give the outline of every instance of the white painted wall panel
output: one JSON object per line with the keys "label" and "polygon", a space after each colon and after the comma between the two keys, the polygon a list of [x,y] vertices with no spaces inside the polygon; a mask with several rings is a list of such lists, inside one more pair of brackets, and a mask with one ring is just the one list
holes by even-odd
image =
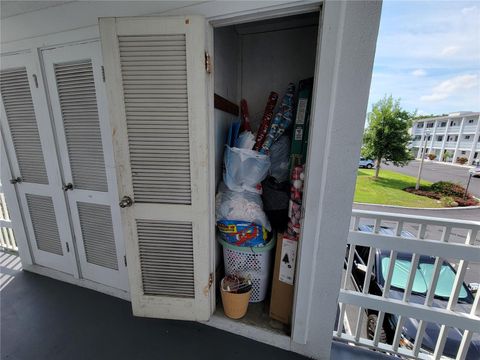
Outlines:
{"label": "white painted wall panel", "polygon": [[293,82],[297,88],[300,80],[313,76],[315,65],[316,41],[318,29],[315,25],[301,28],[242,35],[241,40],[242,71],[241,90],[241,97],[247,99],[252,122],[256,129],[261,120],[267,99],[271,91],[275,91],[280,95],[279,104],[289,82]]}

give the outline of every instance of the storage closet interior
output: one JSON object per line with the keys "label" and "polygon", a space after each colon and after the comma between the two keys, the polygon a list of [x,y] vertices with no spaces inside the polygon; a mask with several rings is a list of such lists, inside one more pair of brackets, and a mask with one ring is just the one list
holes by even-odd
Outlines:
{"label": "storage closet interior", "polygon": [[[215,164],[217,237],[216,258],[217,280],[232,274],[248,279],[245,289],[252,289],[246,314],[236,321],[259,327],[282,334],[289,334],[293,297],[295,263],[291,269],[292,281],[280,282],[272,297],[272,284],[279,281],[279,270],[275,258],[284,255],[281,251],[289,251],[288,247],[277,253],[276,248],[281,238],[288,230],[290,199],[295,195],[291,194],[293,165],[302,165],[302,134],[294,134],[299,132],[308,133],[307,121],[301,122],[299,131],[296,126],[297,111],[307,118],[313,83],[319,21],[319,11],[303,14],[214,28],[214,57],[213,61],[215,101],[214,121],[215,125]],[[290,123],[280,122],[279,128],[286,131],[279,138],[267,140],[277,115],[281,110],[286,117],[290,117]],[[228,299],[221,299],[222,284],[218,283],[216,316],[225,316],[223,306]],[[266,106],[269,99],[271,106],[277,96],[270,124],[265,119]],[[252,134],[246,134],[248,127],[242,120],[242,112],[247,113]],[[246,151],[236,149],[233,141],[237,134],[241,145]],[[261,177],[260,187],[248,183],[257,176]],[[272,300],[276,303],[278,314],[272,313]],[[264,135],[263,146],[258,147],[262,141],[259,131]],[[232,170],[225,180],[225,169]],[[288,88],[293,97],[285,97]],[[303,96],[305,101],[299,106],[299,99]],[[243,177],[247,177],[246,182],[239,185]],[[244,218],[239,218],[246,212],[250,213]],[[292,137],[300,141],[292,143]],[[303,142],[303,153],[307,145]],[[300,180],[300,171],[296,176]]]}

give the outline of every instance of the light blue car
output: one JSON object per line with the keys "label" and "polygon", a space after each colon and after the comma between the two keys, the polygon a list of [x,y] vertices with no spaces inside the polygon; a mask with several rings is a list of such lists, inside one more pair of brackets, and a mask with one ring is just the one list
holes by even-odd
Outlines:
{"label": "light blue car", "polygon": [[372,169],[374,166],[374,161],[370,159],[368,159],[361,157],[359,161],[359,167],[362,168]]}

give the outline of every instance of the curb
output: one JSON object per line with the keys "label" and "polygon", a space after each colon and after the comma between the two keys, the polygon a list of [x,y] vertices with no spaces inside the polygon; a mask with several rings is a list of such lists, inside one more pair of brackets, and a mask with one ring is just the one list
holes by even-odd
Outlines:
{"label": "curb", "polygon": [[354,205],[374,206],[378,207],[378,206],[382,207],[391,208],[405,209],[416,210],[465,210],[480,209],[480,205],[474,206],[462,207],[458,207],[436,208],[426,208],[410,207],[393,205],[377,204],[365,203],[357,202],[353,202]]}

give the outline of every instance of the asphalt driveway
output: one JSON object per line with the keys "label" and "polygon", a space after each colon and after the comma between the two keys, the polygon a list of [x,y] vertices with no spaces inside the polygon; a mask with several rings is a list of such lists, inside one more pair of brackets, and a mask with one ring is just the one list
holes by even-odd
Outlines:
{"label": "asphalt driveway", "polygon": [[[425,161],[422,171],[422,179],[433,182],[442,181],[450,181],[466,187],[468,180],[468,168],[464,167],[448,165],[436,162]],[[409,164],[403,167],[396,167],[391,164],[389,165],[382,164],[382,168],[394,171],[400,173],[416,177],[418,173],[418,169],[421,162],[416,160],[409,163]],[[480,178],[474,178],[472,177],[469,190],[475,197],[480,197]]]}

